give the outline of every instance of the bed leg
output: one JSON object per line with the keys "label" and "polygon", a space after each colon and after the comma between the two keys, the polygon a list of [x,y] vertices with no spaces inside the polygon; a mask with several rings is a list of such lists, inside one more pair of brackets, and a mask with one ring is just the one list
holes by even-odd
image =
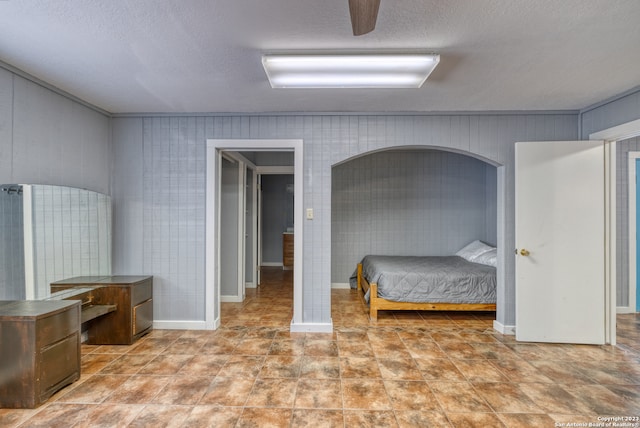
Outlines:
{"label": "bed leg", "polygon": [[361,285],[362,277],[362,265],[360,262],[357,266],[357,290],[360,291],[362,290],[362,283]]}
{"label": "bed leg", "polygon": [[377,283],[372,283],[370,284],[369,293],[369,299],[370,315],[370,319],[377,322],[378,311],[376,298],[377,300]]}

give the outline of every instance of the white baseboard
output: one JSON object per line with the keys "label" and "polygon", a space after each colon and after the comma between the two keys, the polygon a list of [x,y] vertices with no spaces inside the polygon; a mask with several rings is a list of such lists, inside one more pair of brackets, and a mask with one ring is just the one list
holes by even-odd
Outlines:
{"label": "white baseboard", "polygon": [[332,283],[331,286],[332,289],[350,289],[350,284],[348,283]]}
{"label": "white baseboard", "polygon": [[292,320],[290,327],[290,332],[298,332],[321,333],[333,333],[333,325],[332,321],[328,323],[294,323]]}
{"label": "white baseboard", "polygon": [[636,313],[635,308],[631,306],[618,306],[616,309],[616,313],[619,314],[627,314]]}
{"label": "white baseboard", "polygon": [[[153,320],[153,329],[182,330],[208,330],[207,325],[205,321],[189,320],[180,321],[166,320]],[[217,329],[216,328],[215,324],[213,329]]]}
{"label": "white baseboard", "polygon": [[257,288],[255,284],[255,282],[246,282],[245,284],[245,288]]}
{"label": "white baseboard", "polygon": [[244,296],[237,296],[225,295],[221,295],[220,297],[220,301],[223,302],[240,303],[244,301]]}
{"label": "white baseboard", "polygon": [[282,267],[284,263],[280,262],[263,262],[262,261],[261,266],[266,267]]}
{"label": "white baseboard", "polygon": [[504,325],[496,320],[494,320],[493,323],[493,328],[500,333],[506,335],[515,335],[516,327],[515,325]]}

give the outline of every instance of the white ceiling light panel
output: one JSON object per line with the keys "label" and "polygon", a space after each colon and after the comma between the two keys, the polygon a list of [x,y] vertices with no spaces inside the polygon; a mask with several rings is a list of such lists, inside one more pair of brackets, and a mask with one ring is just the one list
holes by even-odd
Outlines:
{"label": "white ceiling light panel", "polygon": [[345,55],[263,55],[262,62],[266,73],[273,88],[419,88],[424,82],[439,62],[439,55],[425,54],[383,54],[379,55],[369,54]]}

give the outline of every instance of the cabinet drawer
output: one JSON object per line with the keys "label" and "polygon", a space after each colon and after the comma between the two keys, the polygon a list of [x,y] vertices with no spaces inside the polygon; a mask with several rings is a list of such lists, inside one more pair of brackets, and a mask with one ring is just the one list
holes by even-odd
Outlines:
{"label": "cabinet drawer", "polygon": [[132,334],[135,335],[144,331],[152,326],[153,318],[153,303],[152,299],[138,305],[133,308],[133,330]]}
{"label": "cabinet drawer", "polygon": [[79,331],[80,321],[80,305],[78,304],[64,311],[42,319],[37,321],[37,345],[43,347],[56,342],[66,337],[75,332]]}
{"label": "cabinet drawer", "polygon": [[148,280],[142,283],[137,284],[132,287],[132,305],[134,306],[152,298],[152,280]]}
{"label": "cabinet drawer", "polygon": [[50,394],[50,390],[66,379],[75,374],[79,375],[72,380],[79,378],[80,366],[80,334],[76,332],[54,344],[46,347],[41,350],[40,356],[41,360],[40,365],[40,394],[45,395]]}

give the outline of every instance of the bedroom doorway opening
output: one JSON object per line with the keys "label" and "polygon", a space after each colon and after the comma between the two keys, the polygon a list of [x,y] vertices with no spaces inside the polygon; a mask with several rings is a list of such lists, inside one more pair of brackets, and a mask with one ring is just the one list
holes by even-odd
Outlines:
{"label": "bedroom doorway opening", "polygon": [[[499,165],[469,153],[424,146],[412,146],[369,152],[332,166],[332,193],[331,228],[332,232],[331,261],[331,278],[333,291],[353,287],[356,265],[367,255],[399,255],[450,256],[474,240],[480,240],[494,247],[498,247],[499,235],[503,233],[499,225],[498,205],[502,197],[499,191]],[[498,289],[503,274],[497,273]],[[488,316],[495,320],[496,314],[489,311]],[[336,319],[341,314],[331,314]]]}
{"label": "bedroom doorway opening", "polygon": [[[293,297],[291,321],[291,329],[302,323],[302,181],[302,140],[207,140],[207,196],[206,219],[206,262],[205,311],[207,329],[217,329],[221,323],[221,301],[242,302],[247,284],[243,281],[251,275],[258,284],[259,276],[258,236],[260,235],[257,210],[258,204],[257,180],[260,175],[272,173],[276,170],[280,171],[277,166],[256,166],[256,159],[267,153],[277,156],[289,156],[293,161],[293,165],[285,168],[287,172],[293,173],[293,222],[292,226],[294,239],[293,268]],[[223,275],[231,271],[237,274],[232,280],[232,284],[237,284],[237,289],[222,282],[227,280]],[[235,215],[224,214],[227,205],[238,207]],[[238,181],[223,179],[225,169],[230,169],[230,176],[237,177]],[[236,161],[238,165],[237,169],[228,168],[229,159]],[[250,190],[249,180],[253,183],[254,178],[256,185]],[[229,288],[236,294],[224,295]],[[236,224],[238,228],[227,230],[228,226]],[[250,216],[247,212],[249,206],[253,210]],[[252,237],[246,236],[248,231],[252,233]],[[229,217],[234,221],[228,222]],[[252,262],[246,263],[249,258]]]}
{"label": "bedroom doorway opening", "polygon": [[[640,228],[640,152],[636,151],[628,151],[628,199],[629,205],[628,207],[629,225],[628,237],[629,243],[628,247],[629,257],[628,261],[629,267],[628,273],[629,279],[629,285],[626,291],[622,286],[618,294],[627,294],[627,305],[621,304],[617,302],[617,313],[640,312],[640,256],[638,235]],[[618,297],[618,300],[625,300]]]}

